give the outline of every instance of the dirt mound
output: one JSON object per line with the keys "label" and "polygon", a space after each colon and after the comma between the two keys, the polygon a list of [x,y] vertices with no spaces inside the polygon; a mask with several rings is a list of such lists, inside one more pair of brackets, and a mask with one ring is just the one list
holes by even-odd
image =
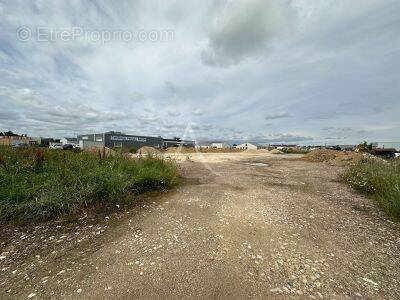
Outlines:
{"label": "dirt mound", "polygon": [[258,149],[258,151],[257,149],[258,153],[268,153],[270,152],[266,149]]}
{"label": "dirt mound", "polygon": [[363,155],[359,153],[347,151],[325,150],[313,150],[305,155],[302,159],[307,161],[314,162],[324,162],[333,165],[343,166],[344,165],[354,164],[358,162],[363,159]]}
{"label": "dirt mound", "polygon": [[253,154],[259,153],[257,149],[246,149],[248,150],[244,150],[243,153],[252,153],[250,154],[255,153]]}
{"label": "dirt mound", "polygon": [[272,149],[274,150],[269,151],[269,153],[274,154],[283,154],[283,152],[277,149]]}
{"label": "dirt mound", "polygon": [[225,153],[236,152],[240,152],[242,151],[241,149],[225,148],[196,148],[198,149],[192,148],[188,148],[170,147],[165,150],[165,152],[170,153],[194,153],[198,152],[203,153]]}
{"label": "dirt mound", "polygon": [[155,148],[147,146],[143,146],[145,147],[141,147],[136,153],[142,156],[152,156],[157,157],[162,155],[162,153],[158,150]]}
{"label": "dirt mound", "polygon": [[248,150],[244,150],[243,153],[256,154],[268,153],[270,152],[266,149],[246,149]]}
{"label": "dirt mound", "polygon": [[194,148],[190,148],[174,147],[170,147],[164,150],[167,153],[191,153],[195,152],[195,149]]}

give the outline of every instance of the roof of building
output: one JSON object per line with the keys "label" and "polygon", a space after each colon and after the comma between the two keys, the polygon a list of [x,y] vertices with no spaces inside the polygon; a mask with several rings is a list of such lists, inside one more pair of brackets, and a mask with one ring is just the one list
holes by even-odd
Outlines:
{"label": "roof of building", "polygon": [[237,145],[250,144],[256,146],[262,146],[260,144],[253,142],[244,142]]}

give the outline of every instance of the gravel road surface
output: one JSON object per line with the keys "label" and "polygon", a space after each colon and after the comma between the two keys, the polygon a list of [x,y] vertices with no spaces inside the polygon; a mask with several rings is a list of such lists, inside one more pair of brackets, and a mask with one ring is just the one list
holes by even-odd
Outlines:
{"label": "gravel road surface", "polygon": [[212,298],[239,299],[244,298],[377,299],[400,299],[400,225],[387,219],[370,200],[358,195],[339,180],[344,168],[302,161],[293,156],[237,154],[208,156],[206,166],[197,155],[185,156],[179,164],[186,179],[182,186],[165,194],[147,195],[132,209],[98,217],[83,217],[77,222],[50,223],[24,228],[1,228],[0,248],[0,299],[77,298]]}

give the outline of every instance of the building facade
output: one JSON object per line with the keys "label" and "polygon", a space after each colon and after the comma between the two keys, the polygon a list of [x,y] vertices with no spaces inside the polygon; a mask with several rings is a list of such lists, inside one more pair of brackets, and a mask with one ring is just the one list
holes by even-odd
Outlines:
{"label": "building facade", "polygon": [[243,143],[236,146],[237,149],[247,150],[248,149],[257,150],[258,148],[258,146],[254,144],[247,142],[245,143]]}
{"label": "building facade", "polygon": [[29,137],[25,136],[0,136],[0,145],[3,146],[14,146],[20,144],[32,145],[36,144],[36,141]]}
{"label": "building facade", "polygon": [[157,148],[163,148],[163,139],[160,137],[153,137],[145,136],[129,135],[119,132],[110,131],[110,132],[95,134],[78,135],[78,141],[79,147],[83,149],[87,149],[95,147],[122,148],[136,148],[138,149],[144,146],[147,146]]}
{"label": "building facade", "polygon": [[227,143],[223,141],[212,141],[214,142],[210,142],[211,149],[212,148],[217,148],[219,149],[230,148],[230,145]]}
{"label": "building facade", "polygon": [[77,138],[69,137],[65,137],[61,139],[60,138],[60,142],[62,145],[66,145],[68,144],[72,145],[76,145],[78,144],[78,140]]}

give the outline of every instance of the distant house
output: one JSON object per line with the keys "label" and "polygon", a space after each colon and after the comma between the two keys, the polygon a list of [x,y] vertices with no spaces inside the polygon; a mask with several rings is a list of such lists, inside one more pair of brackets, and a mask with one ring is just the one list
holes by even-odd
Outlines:
{"label": "distant house", "polygon": [[355,151],[357,147],[356,145],[338,145],[337,148],[338,146],[339,150],[346,151]]}
{"label": "distant house", "polygon": [[69,137],[65,137],[61,139],[60,138],[60,143],[63,145],[69,144],[73,145],[77,145],[78,144],[78,140],[77,138]]}
{"label": "distant house", "polygon": [[245,142],[247,143],[243,143],[236,146],[236,149],[246,150],[249,149],[256,150],[258,149],[258,145],[254,143]]}
{"label": "distant house", "polygon": [[212,141],[214,142],[210,142],[211,149],[212,148],[216,148],[221,149],[226,148],[230,148],[230,145],[227,143],[223,141]]}
{"label": "distant house", "polygon": [[196,148],[202,149],[206,149],[213,148],[222,149],[231,148],[231,146],[227,143],[223,141],[212,141],[210,142],[201,142],[197,144],[196,143]]}
{"label": "distant house", "polygon": [[295,144],[270,144],[268,148],[271,149],[277,149],[279,150],[287,148],[285,149],[295,148],[299,146]]}
{"label": "distant house", "polygon": [[200,149],[207,149],[211,148],[211,144],[210,143],[206,143],[202,142],[204,143],[197,143],[195,144],[195,148]]}
{"label": "distant house", "polygon": [[0,145],[5,146],[14,146],[20,144],[32,145],[35,144],[35,141],[31,141],[33,140],[25,135],[18,136],[20,135],[10,135],[8,136],[4,135],[0,135]]}

